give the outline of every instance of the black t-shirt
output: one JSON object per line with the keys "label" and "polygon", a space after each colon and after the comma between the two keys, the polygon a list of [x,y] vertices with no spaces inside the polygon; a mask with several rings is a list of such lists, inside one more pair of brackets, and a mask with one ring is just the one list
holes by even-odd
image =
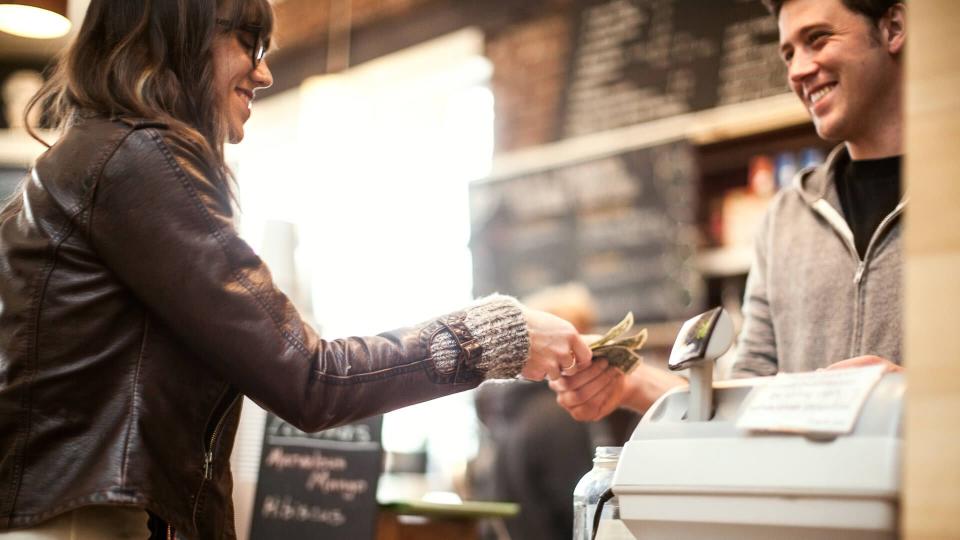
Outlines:
{"label": "black t-shirt", "polygon": [[837,180],[837,189],[843,212],[853,234],[856,248],[859,255],[863,259],[872,236],[885,217],[897,207],[901,196],[901,155],[878,159],[850,160]]}

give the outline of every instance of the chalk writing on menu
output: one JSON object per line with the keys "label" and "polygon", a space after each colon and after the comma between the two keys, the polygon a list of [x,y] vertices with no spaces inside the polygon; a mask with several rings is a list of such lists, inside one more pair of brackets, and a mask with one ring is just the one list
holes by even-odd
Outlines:
{"label": "chalk writing on menu", "polygon": [[597,298],[599,323],[615,323],[629,310],[642,322],[682,318],[697,308],[699,278],[692,265],[696,236],[694,224],[696,165],[695,157],[688,143],[680,142],[648,148],[632,150],[620,154],[497,181],[474,183],[470,191],[472,221],[475,294],[503,291],[522,296],[543,287],[574,280],[584,283]]}
{"label": "chalk writing on menu", "polygon": [[784,68],[779,58],[776,22],[757,0],[589,0],[580,3],[562,122],[565,136],[577,136],[733,103],[738,103],[787,92]]}
{"label": "chalk writing on menu", "polygon": [[376,487],[380,472],[382,453],[380,442],[382,416],[316,433],[305,433],[270,413],[266,422],[251,534],[251,540],[282,538],[292,540],[313,538],[363,540],[374,538],[376,514]]}

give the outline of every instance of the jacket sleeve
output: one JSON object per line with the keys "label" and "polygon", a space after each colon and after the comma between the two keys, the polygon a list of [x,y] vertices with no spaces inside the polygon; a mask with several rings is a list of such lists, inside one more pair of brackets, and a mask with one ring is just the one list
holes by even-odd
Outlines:
{"label": "jacket sleeve", "polygon": [[[97,184],[87,233],[99,256],[154,317],[173,331],[197,359],[251,398],[303,430],[314,431],[477,386],[487,376],[511,377],[520,371],[529,350],[526,323],[517,303],[509,297],[496,297],[432,321],[370,337],[322,341],[275,286],[266,265],[237,234],[232,222],[229,197],[214,183],[211,168],[190,146],[153,128],[133,130],[108,161]],[[331,255],[331,264],[349,264]]]}
{"label": "jacket sleeve", "polygon": [[755,239],[755,255],[747,278],[743,306],[743,325],[738,338],[736,358],[732,370],[732,376],[736,378],[774,375],[778,370],[778,361],[774,327],[767,287],[768,255],[768,232],[773,220],[772,212],[776,205],[772,204]]}

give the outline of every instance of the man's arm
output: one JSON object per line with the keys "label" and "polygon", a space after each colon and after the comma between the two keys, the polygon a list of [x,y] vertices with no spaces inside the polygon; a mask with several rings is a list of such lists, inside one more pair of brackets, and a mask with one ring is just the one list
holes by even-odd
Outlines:
{"label": "man's arm", "polygon": [[733,378],[743,377],[764,376],[776,374],[778,370],[778,359],[773,318],[767,288],[768,255],[766,237],[772,219],[769,211],[755,241],[755,254],[748,277],[745,290],[743,308],[744,322],[738,338],[736,359],[732,369]]}
{"label": "man's arm", "polygon": [[686,380],[669,372],[641,363],[629,375],[624,375],[619,369],[609,366],[606,360],[599,359],[584,370],[574,375],[553,380],[548,384],[557,393],[557,402],[570,413],[573,418],[580,421],[592,421],[601,419],[620,407],[632,409],[638,412],[646,411],[658,398],[671,388],[687,384]]}

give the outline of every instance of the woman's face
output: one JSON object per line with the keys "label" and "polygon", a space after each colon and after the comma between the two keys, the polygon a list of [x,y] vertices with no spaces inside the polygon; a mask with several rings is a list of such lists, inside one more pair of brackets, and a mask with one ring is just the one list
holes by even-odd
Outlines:
{"label": "woman's face", "polygon": [[238,143],[243,139],[244,131],[243,126],[249,117],[255,90],[272,86],[273,80],[265,58],[254,68],[251,49],[256,46],[256,37],[243,30],[234,30],[220,34],[215,40],[213,47],[214,75],[214,89],[221,104],[222,111],[226,118],[229,143]]}

